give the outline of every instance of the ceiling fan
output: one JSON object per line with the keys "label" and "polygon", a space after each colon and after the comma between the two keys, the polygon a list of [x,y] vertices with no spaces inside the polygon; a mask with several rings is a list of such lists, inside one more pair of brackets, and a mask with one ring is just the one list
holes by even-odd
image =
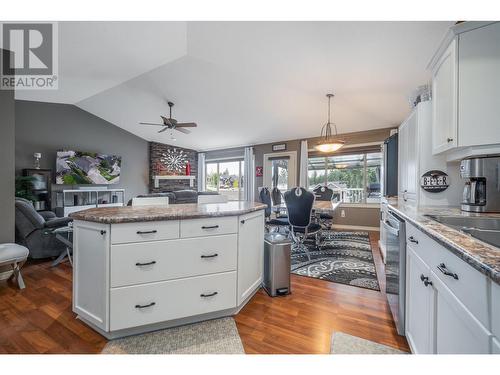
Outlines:
{"label": "ceiling fan", "polygon": [[158,123],[140,122],[140,124],[145,125],[162,126],[160,127],[164,127],[157,132],[161,133],[167,130],[176,130],[186,134],[190,134],[190,130],[186,129],[192,127],[197,127],[197,124],[193,122],[185,123],[179,123],[176,119],[172,118],[172,108],[174,105],[174,103],[169,101],[167,103],[170,109],[169,118],[164,116],[160,116],[162,120],[162,124]]}

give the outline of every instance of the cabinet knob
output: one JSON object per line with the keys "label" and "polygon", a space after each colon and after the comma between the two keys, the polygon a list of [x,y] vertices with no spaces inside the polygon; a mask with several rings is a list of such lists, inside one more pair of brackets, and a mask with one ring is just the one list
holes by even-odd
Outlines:
{"label": "cabinet knob", "polygon": [[420,278],[422,282],[423,282],[426,287],[430,285],[432,286],[433,285],[432,281],[429,281],[429,277],[427,277],[422,274],[421,274]]}
{"label": "cabinet knob", "polygon": [[453,141],[453,138],[447,138],[447,142],[449,143]]}

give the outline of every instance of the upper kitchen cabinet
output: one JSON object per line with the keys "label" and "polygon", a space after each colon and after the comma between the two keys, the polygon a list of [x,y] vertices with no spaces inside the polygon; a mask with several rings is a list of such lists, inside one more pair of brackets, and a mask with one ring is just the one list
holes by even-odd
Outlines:
{"label": "upper kitchen cabinet", "polygon": [[456,40],[453,40],[439,60],[433,70],[432,75],[433,111],[432,118],[432,142],[434,154],[446,151],[457,146],[457,90],[458,86],[457,79],[457,55]]}
{"label": "upper kitchen cabinet", "polygon": [[500,22],[465,22],[451,28],[429,65],[432,72],[433,106],[432,123],[432,154],[447,152],[447,160],[458,160],[468,156],[495,152],[500,152],[500,132],[498,128],[498,118],[500,118],[500,96],[497,91],[500,86]]}

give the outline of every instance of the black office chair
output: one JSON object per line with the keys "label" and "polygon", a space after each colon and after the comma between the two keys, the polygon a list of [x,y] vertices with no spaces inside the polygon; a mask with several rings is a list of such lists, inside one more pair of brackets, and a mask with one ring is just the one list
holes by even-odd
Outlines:
{"label": "black office chair", "polygon": [[259,194],[261,202],[268,206],[264,209],[266,222],[265,223],[266,227],[266,231],[270,233],[271,227],[277,227],[278,232],[280,228],[284,227],[288,228],[289,226],[288,218],[281,218],[271,219],[272,209],[271,195],[268,188],[264,186],[261,190]]}
{"label": "black office chair", "polygon": [[[315,196],[318,201],[331,201],[334,193],[333,190],[326,186],[318,186],[314,191]],[[333,216],[327,213],[321,213],[317,215],[319,223],[324,230],[330,230],[333,222]]]}
{"label": "black office chair", "polygon": [[311,259],[309,251],[303,242],[310,236],[315,236],[315,242],[318,247],[318,234],[321,229],[320,225],[311,221],[312,211],[315,198],[314,194],[303,188],[294,188],[284,194],[284,198],[287,208],[288,218],[291,228],[291,233],[294,244],[299,249],[303,250],[310,261]]}

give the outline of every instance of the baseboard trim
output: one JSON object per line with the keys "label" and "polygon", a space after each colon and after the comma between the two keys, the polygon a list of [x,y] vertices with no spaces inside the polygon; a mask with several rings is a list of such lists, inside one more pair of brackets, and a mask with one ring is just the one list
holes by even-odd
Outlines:
{"label": "baseboard trim", "polygon": [[380,231],[380,227],[378,226],[374,227],[370,226],[364,226],[346,225],[334,224],[331,226],[335,229],[349,230],[366,231]]}

